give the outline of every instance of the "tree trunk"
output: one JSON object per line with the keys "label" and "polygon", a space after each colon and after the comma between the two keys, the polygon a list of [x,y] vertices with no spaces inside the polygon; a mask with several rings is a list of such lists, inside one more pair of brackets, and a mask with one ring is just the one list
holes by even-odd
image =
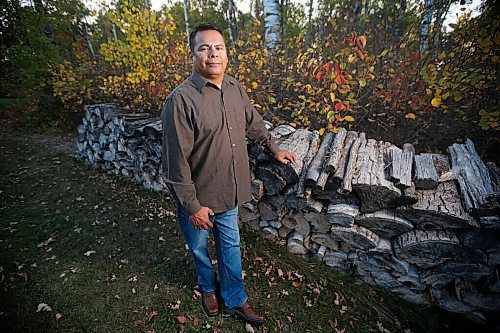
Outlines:
{"label": "tree trunk", "polygon": [[424,12],[422,18],[420,39],[420,53],[422,53],[428,49],[429,43],[429,39],[430,31],[434,9],[434,0],[425,0],[424,7]]}
{"label": "tree trunk", "polygon": [[189,13],[188,0],[184,0],[184,13],[186,32],[188,45],[189,47],[189,41],[190,31],[189,24],[190,26],[189,19]]}
{"label": "tree trunk", "polygon": [[278,0],[264,0],[263,4],[264,6],[264,11],[265,39],[268,50],[273,50],[280,39],[280,11],[279,4]]}

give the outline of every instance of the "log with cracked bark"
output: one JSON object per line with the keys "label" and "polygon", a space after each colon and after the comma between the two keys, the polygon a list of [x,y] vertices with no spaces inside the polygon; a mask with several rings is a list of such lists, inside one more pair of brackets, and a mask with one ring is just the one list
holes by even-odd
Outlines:
{"label": "log with cracked bark", "polygon": [[473,143],[469,138],[464,145],[456,143],[448,148],[452,161],[452,169],[457,176],[457,180],[460,188],[460,193],[466,210],[470,213],[479,216],[488,216],[495,212],[498,216],[500,193],[494,191],[493,183],[487,168],[477,153]]}
{"label": "log with cracked bark", "polygon": [[400,214],[414,223],[415,227],[419,229],[438,228],[452,228],[479,227],[478,222],[471,217],[464,209],[456,186],[453,181],[440,182],[437,188],[429,190],[417,190],[416,195],[418,200],[416,204],[409,206],[402,206],[397,209]]}
{"label": "log with cracked bark", "polygon": [[389,210],[385,209],[370,213],[366,213],[359,216],[355,217],[356,224],[360,225],[374,232],[378,235],[382,237],[389,238],[399,234],[401,234],[409,231],[414,228],[410,221],[398,215],[394,210]]}
{"label": "log with cracked bark", "polygon": [[361,202],[361,212],[373,212],[382,209],[395,207],[401,195],[401,191],[390,181],[386,179],[384,157],[386,146],[383,142],[380,142],[370,139],[365,142],[361,143],[359,149],[355,167],[356,173],[352,180],[352,188],[359,195]]}

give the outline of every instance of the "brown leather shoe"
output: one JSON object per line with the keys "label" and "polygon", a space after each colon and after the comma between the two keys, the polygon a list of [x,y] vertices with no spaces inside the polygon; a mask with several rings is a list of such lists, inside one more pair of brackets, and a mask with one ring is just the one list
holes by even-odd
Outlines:
{"label": "brown leather shoe", "polygon": [[211,292],[203,292],[202,290],[202,305],[204,310],[209,317],[217,316],[219,312],[218,299],[217,301],[216,293],[215,291]]}
{"label": "brown leather shoe", "polygon": [[262,315],[255,311],[248,301],[241,306],[233,308],[225,307],[224,311],[229,314],[234,314],[248,322],[254,324],[262,324],[266,322],[266,318],[265,315]]}

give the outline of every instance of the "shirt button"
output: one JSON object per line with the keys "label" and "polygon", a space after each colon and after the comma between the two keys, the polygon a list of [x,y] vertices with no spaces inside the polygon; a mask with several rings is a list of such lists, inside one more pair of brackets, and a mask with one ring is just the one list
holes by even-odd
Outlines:
{"label": "shirt button", "polygon": [[229,129],[232,130],[232,127],[230,125]]}
{"label": "shirt button", "polygon": [[234,147],[237,145],[233,144],[231,145]]}

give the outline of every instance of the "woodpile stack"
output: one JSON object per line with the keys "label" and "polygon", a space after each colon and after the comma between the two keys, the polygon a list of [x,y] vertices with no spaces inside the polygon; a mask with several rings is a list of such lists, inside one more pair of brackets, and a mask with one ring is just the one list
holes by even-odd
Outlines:
{"label": "woodpile stack", "polygon": [[[489,312],[500,312],[500,225],[499,212],[500,174],[497,166],[490,162],[484,165],[470,140],[449,147],[449,156],[416,152],[409,143],[400,148],[390,143],[367,138],[366,134],[340,129],[336,134],[328,133],[321,140],[317,132],[282,125],[270,130],[280,148],[293,151],[299,161],[293,165],[280,164],[259,146],[249,145],[254,200],[240,210],[240,219],[249,226],[262,232],[266,238],[284,238],[290,252],[350,273],[368,283],[390,289],[410,301],[420,303],[432,302],[449,311],[469,314],[480,320]],[[86,115],[79,129],[78,157],[114,173],[124,176],[155,190],[166,190],[160,174],[161,123],[144,115],[133,115],[112,105],[86,106]]]}

